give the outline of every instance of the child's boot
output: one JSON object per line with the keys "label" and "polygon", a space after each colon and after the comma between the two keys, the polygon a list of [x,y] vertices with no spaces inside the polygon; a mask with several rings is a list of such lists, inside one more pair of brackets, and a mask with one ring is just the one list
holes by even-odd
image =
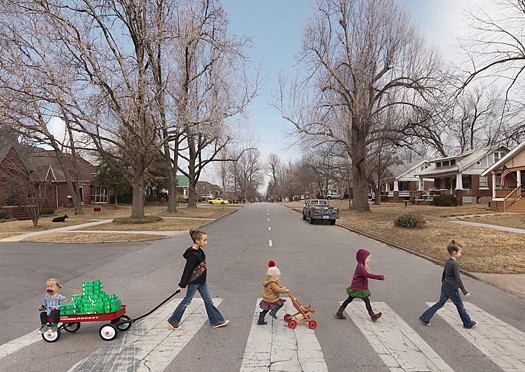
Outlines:
{"label": "child's boot", "polygon": [[259,315],[259,318],[257,324],[260,325],[265,325],[268,323],[264,320],[265,316],[265,314],[262,310]]}
{"label": "child's boot", "polygon": [[48,329],[48,327],[46,323],[42,323],[38,331],[39,334],[45,333]]}
{"label": "child's boot", "polygon": [[50,327],[49,328],[50,332],[53,333],[57,332],[57,324],[55,323],[51,323]]}
{"label": "child's boot", "polygon": [[344,312],[345,308],[341,306],[336,313],[335,316],[336,319],[346,319],[346,317],[343,312]]}
{"label": "child's boot", "polygon": [[283,305],[281,305],[270,311],[269,315],[275,319],[277,319],[277,315],[276,314]]}
{"label": "child's boot", "polygon": [[382,313],[381,312],[375,313],[372,311],[370,312],[369,313],[369,314],[373,322],[376,322],[382,315]]}

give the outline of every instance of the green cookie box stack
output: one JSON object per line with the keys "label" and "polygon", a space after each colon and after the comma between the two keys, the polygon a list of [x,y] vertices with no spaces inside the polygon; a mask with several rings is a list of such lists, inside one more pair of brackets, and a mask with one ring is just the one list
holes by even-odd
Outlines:
{"label": "green cookie box stack", "polygon": [[67,315],[88,314],[93,314],[108,313],[118,311],[122,306],[121,301],[117,294],[108,294],[103,291],[103,286],[101,280],[95,280],[91,282],[82,282],[82,295],[72,295],[72,302],[63,303],[60,307],[61,316]]}

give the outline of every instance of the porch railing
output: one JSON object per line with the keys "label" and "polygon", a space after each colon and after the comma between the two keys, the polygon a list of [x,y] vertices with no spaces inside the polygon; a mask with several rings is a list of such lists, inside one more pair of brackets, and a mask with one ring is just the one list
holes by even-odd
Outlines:
{"label": "porch railing", "polygon": [[521,195],[521,187],[519,186],[511,191],[507,196],[505,196],[503,204],[503,212],[505,212],[509,206],[510,207]]}

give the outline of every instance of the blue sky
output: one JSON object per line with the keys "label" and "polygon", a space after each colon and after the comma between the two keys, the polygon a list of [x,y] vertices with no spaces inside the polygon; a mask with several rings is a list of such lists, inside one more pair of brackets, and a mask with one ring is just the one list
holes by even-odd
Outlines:
{"label": "blue sky", "polygon": [[[296,159],[301,155],[297,147],[288,148],[294,141],[289,134],[292,129],[292,125],[282,119],[279,112],[270,105],[272,94],[276,94],[278,87],[278,75],[280,71],[287,71],[291,73],[296,62],[295,57],[300,50],[303,29],[308,19],[313,13],[314,0],[223,0],[223,4],[229,18],[231,33],[253,37],[254,49],[251,54],[255,58],[261,57],[264,62],[264,79],[259,94],[250,107],[249,126],[255,137],[259,139],[258,147],[261,153],[261,160],[265,161],[268,154],[272,152],[280,155],[283,160]],[[465,5],[472,1],[444,0],[398,0],[399,4],[405,6],[411,15],[414,22],[420,25],[422,32],[446,54],[451,55],[450,51],[455,37],[461,29],[460,20],[461,14],[459,4]]]}

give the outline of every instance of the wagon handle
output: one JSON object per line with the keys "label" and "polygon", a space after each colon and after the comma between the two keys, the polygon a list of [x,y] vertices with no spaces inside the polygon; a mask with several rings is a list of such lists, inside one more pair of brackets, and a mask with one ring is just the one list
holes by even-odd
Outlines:
{"label": "wagon handle", "polygon": [[132,324],[133,323],[151,314],[159,308],[166,303],[173,297],[179,293],[181,292],[178,288],[177,290],[162,302],[150,311],[147,313],[141,316],[134,319],[124,320],[119,321],[116,325],[120,325],[128,323]]}

